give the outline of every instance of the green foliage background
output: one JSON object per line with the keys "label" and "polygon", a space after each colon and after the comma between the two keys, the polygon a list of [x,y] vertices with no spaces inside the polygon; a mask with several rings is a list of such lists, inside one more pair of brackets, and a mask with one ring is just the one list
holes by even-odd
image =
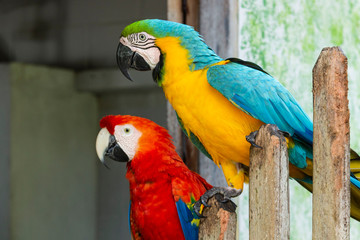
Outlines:
{"label": "green foliage background", "polygon": [[[349,90],[349,99],[351,118],[351,145],[354,150],[360,152],[360,49],[360,0],[295,0],[291,1],[283,0],[240,0],[240,58],[254,62],[260,65],[269,73],[287,87],[312,119],[312,69],[322,49],[331,46],[340,46],[348,58]],[[290,181],[291,215],[291,239],[311,239],[311,211],[312,202],[311,195],[294,181]],[[247,206],[248,197],[247,190],[240,199],[239,233],[240,239],[248,239],[248,212]],[[360,223],[352,219],[351,224],[351,239],[360,239]]]}

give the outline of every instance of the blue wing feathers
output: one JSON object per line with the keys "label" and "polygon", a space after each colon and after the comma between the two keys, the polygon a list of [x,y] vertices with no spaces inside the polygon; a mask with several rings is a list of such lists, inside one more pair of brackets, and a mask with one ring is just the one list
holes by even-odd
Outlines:
{"label": "blue wing feathers", "polygon": [[[232,62],[225,65],[216,65],[209,68],[207,75],[209,84],[220,92],[224,96],[241,109],[253,117],[260,120],[265,123],[270,124],[276,124],[282,130],[290,133],[293,138],[311,145],[313,141],[313,127],[312,122],[293,97],[280,83],[271,76],[264,72],[250,66],[245,66],[239,63]],[[292,163],[301,168],[306,167],[306,158],[293,160],[289,159]],[[296,151],[298,156],[310,155]]]}
{"label": "blue wing feathers", "polygon": [[350,176],[350,180],[352,184],[354,184],[360,191],[360,181],[354,176]]}
{"label": "blue wing feathers", "polygon": [[185,203],[180,199],[180,200],[176,202],[177,211],[185,238],[187,240],[194,240],[198,239],[198,227],[196,224],[192,223],[193,219],[195,218],[191,211]]}
{"label": "blue wing feathers", "polygon": [[[313,139],[313,126],[311,121],[290,93],[276,80],[271,76],[264,72],[251,67],[245,66],[238,63],[230,63],[225,65],[217,65],[209,68],[207,75],[209,84],[220,92],[224,96],[241,109],[253,117],[260,120],[265,123],[270,124],[276,124],[282,130],[290,133],[293,138],[312,146]],[[306,156],[313,156],[306,147],[304,150],[301,145],[289,152],[290,162],[299,168],[303,168],[307,166],[306,160]]]}
{"label": "blue wing feathers", "polygon": [[[225,97],[237,107],[251,116],[267,124],[275,124],[283,131],[289,132],[294,142],[294,146],[289,148],[289,161],[294,165],[300,168],[307,168],[306,158],[313,159],[312,151],[313,137],[313,123],[307,115],[287,89],[271,76],[262,70],[259,66],[245,63],[242,60],[230,59],[230,63],[223,65],[216,65],[208,68],[207,78],[210,85],[221,93]],[[352,174],[350,177],[350,182],[360,190],[360,181]],[[297,179],[312,184],[311,176],[306,179]]]}
{"label": "blue wing feathers", "polygon": [[291,94],[276,80],[269,75],[259,70],[236,63],[230,63],[225,65],[217,65],[209,68],[207,77],[209,84],[252,116],[266,123],[276,124],[281,130],[289,132],[291,134],[300,134],[297,136],[312,145],[312,122],[297,103]]}

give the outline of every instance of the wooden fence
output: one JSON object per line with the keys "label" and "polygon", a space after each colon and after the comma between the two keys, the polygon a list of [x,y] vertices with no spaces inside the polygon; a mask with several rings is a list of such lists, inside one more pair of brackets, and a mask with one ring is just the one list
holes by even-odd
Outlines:
{"label": "wooden fence", "polygon": [[[313,222],[312,233],[313,239],[349,239],[350,225],[350,171],[349,160],[350,156],[349,133],[349,115],[347,93],[348,89],[347,70],[347,59],[339,47],[323,48],[313,70],[314,119],[313,176]],[[289,190],[289,165],[286,142],[284,137],[276,133],[277,127],[273,125],[264,125],[260,129],[255,142],[264,148],[250,147],[250,180],[249,189],[250,193],[249,210],[249,240],[268,239],[290,239]],[[226,232],[236,230],[236,217],[224,214],[219,214],[220,210],[217,205],[213,204],[215,210],[209,211],[209,217],[201,222],[200,229],[204,226],[207,230],[200,232],[200,239],[236,239],[235,235]],[[213,223],[212,235],[206,234],[211,231],[207,222]]]}
{"label": "wooden fence", "polygon": [[[339,47],[323,49],[313,69],[314,122],[313,201],[313,239],[349,239],[350,198],[349,139],[349,115],[347,95],[347,60]],[[283,137],[274,134],[274,126],[264,126],[260,130],[255,142],[264,149],[250,148],[250,211],[249,234],[250,240],[267,239],[289,239],[290,228],[289,219],[289,165],[286,147],[286,142]],[[236,55],[237,43],[237,22],[233,16],[237,13],[238,0],[167,0],[168,6],[168,20],[181,22],[194,26],[204,37],[209,46],[217,46],[215,49],[219,55],[227,57]],[[214,201],[213,208],[205,210],[204,214],[209,217],[201,220],[199,239],[237,239],[235,233],[237,226],[235,214],[225,214]],[[185,161],[191,169],[197,171],[199,166],[197,150],[190,144],[184,141],[173,110],[168,104],[168,126],[174,138],[176,147],[181,155],[185,151]],[[224,33],[219,34],[223,29],[230,29]],[[222,43],[218,50],[218,42]],[[235,37],[227,34],[234,33]]]}

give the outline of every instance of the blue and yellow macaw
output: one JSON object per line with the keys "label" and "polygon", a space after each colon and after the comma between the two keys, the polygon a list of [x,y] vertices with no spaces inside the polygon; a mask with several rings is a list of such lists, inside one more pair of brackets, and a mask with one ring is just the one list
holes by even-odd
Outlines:
{"label": "blue and yellow macaw", "polygon": [[[312,162],[313,126],[312,122],[291,94],[276,80],[257,65],[249,62],[234,58],[224,60],[215,54],[192,27],[182,24],[161,20],[142,20],[129,25],[121,33],[120,41],[117,51],[117,59],[120,70],[127,78],[131,79],[127,70],[131,68],[142,71],[151,70],[154,81],[163,88],[166,97],[176,111],[180,123],[185,133],[198,148],[218,165],[221,165],[228,185],[238,189],[243,189],[243,183],[248,180],[246,174],[249,164],[249,153],[250,143],[246,140],[246,136],[260,128],[264,124],[276,124],[280,130],[290,133],[287,138],[290,167],[290,176],[312,192]],[[351,216],[360,221],[360,163],[359,156],[351,150],[351,189],[352,199]]]}

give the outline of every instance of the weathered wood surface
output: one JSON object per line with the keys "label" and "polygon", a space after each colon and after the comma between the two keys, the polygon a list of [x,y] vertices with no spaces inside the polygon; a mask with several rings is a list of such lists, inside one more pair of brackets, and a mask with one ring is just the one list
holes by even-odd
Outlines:
{"label": "weathered wood surface", "polygon": [[215,52],[217,54],[224,59],[232,57],[238,57],[238,51],[239,43],[238,45],[239,34],[238,23],[239,25],[238,12],[238,0],[200,0],[200,33],[204,38],[206,42]]}
{"label": "weathered wood surface", "polygon": [[[199,239],[207,240],[214,239],[236,240],[236,236],[237,218],[234,212],[231,213],[219,207],[219,203],[213,198],[207,202],[213,207],[205,208],[203,214],[208,217],[201,220],[199,232]],[[211,41],[212,36],[219,30],[211,25],[218,21],[222,21],[220,25],[221,28],[226,27],[229,29],[227,25],[221,24],[225,22],[220,18],[207,19],[212,22],[202,27],[199,26],[200,17],[199,16],[199,10],[200,0],[186,1],[187,2],[186,6],[183,5],[184,1],[180,0],[168,0],[168,20],[185,23],[192,26],[199,31],[199,27],[204,30],[202,33],[208,33],[212,32],[212,35],[205,37],[206,41]],[[185,156],[185,161],[191,170],[199,172],[199,151],[186,139],[184,144],[184,137],[181,133],[174,110],[168,102],[168,127],[172,136],[173,136],[176,148],[181,156]],[[202,176],[209,180],[213,180],[219,178],[225,183],[224,178],[220,170],[213,164],[212,164],[221,175],[215,175],[213,170],[210,175]],[[218,6],[214,5],[208,5],[206,9],[201,9],[202,12],[207,11],[211,8],[218,12]],[[231,49],[235,49],[235,53],[231,50],[235,55],[238,46],[236,41],[233,37],[231,44],[235,43]],[[222,42],[223,49],[227,49],[230,45],[228,40],[226,43]],[[233,25],[236,20],[232,20],[232,23],[227,22],[227,24],[231,24]],[[217,1],[217,4],[222,4],[223,1]],[[233,6],[225,5],[229,8],[227,11]],[[201,166],[202,168],[208,166],[207,165]],[[214,183],[217,181],[212,181],[210,182]],[[210,26],[214,27],[211,30]],[[229,0],[223,0],[226,2]]]}
{"label": "weathered wood surface", "polygon": [[350,143],[349,116],[348,101],[347,94],[348,90],[347,69],[347,58],[339,47],[333,47],[323,49],[313,69],[314,127],[314,146],[313,153],[314,157],[313,184],[313,239],[349,239],[350,223],[350,168],[349,164],[350,154]]}
{"label": "weathered wood surface", "polygon": [[[178,153],[183,159],[185,163],[192,171],[199,172],[199,152],[197,148],[192,144],[190,140],[185,137],[178,123],[177,117],[175,112],[170,103],[167,101],[167,123],[170,135],[173,137],[173,141],[175,146]],[[186,1],[180,0],[167,0],[168,7],[167,16],[168,20],[181,23],[185,23],[192,26],[198,31],[199,25],[199,0]]]}
{"label": "weathered wood surface", "polygon": [[182,23],[183,21],[183,15],[182,4],[182,0],[167,0],[167,19],[171,21]]}
{"label": "weathered wood surface", "polygon": [[[212,206],[208,208],[204,208],[203,214],[207,218],[202,218],[200,222],[199,233],[199,240],[236,240],[237,216],[235,210],[236,206],[233,202],[228,202],[225,204],[220,204],[216,198],[222,200],[222,195],[216,195],[207,202]],[[221,205],[224,207],[222,209]]]}
{"label": "weathered wood surface", "polygon": [[[183,157],[184,149],[183,138],[181,129],[178,123],[176,114],[174,110],[169,102],[167,102],[167,124],[170,135],[172,136],[173,142],[176,148],[176,150],[181,157]],[[168,20],[181,23],[183,22],[182,0],[167,0],[167,7],[168,5],[167,16]]]}
{"label": "weathered wood surface", "polygon": [[265,125],[261,127],[255,140],[256,144],[263,148],[250,147],[250,163],[249,202],[249,240],[270,239],[289,239],[290,228],[289,221],[289,174],[289,167],[287,147],[285,138],[277,133],[278,128],[274,125]]}
{"label": "weathered wood surface", "polygon": [[[203,37],[206,43],[221,57],[225,58],[234,57],[238,57],[238,51],[239,47],[238,40],[238,28],[239,24],[238,11],[238,6],[239,2],[236,0],[200,0],[200,33]],[[219,168],[210,160],[204,155],[200,153],[200,174],[212,184],[218,186],[227,186],[225,178],[221,169]]]}

